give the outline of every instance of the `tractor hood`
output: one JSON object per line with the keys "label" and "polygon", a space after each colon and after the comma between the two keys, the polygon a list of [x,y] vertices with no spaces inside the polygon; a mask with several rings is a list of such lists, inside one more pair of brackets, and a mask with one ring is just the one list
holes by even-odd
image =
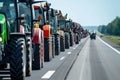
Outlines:
{"label": "tractor hood", "polygon": [[6,26],[5,15],[1,13],[0,14],[0,44],[5,44],[5,43],[7,40],[7,30]]}
{"label": "tractor hood", "polygon": [[0,24],[4,24],[5,22],[5,18],[4,14],[0,14]]}

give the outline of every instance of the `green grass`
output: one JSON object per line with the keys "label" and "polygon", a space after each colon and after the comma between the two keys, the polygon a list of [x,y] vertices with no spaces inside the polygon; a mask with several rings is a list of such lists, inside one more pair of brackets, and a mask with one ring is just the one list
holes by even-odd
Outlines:
{"label": "green grass", "polygon": [[103,36],[99,36],[105,38],[110,41],[118,45],[120,45],[120,36],[114,36],[102,35]]}

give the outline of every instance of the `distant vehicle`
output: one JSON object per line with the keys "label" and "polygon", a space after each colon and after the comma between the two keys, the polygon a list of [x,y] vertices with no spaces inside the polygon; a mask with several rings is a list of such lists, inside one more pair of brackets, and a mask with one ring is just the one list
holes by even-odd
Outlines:
{"label": "distant vehicle", "polygon": [[95,31],[90,33],[90,37],[91,41],[93,38],[95,41],[96,37],[96,32]]}

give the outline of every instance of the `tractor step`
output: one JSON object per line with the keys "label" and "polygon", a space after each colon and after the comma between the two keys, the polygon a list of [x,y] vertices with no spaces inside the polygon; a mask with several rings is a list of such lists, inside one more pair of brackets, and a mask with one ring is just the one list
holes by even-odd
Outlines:
{"label": "tractor step", "polygon": [[0,80],[11,80],[10,75],[10,69],[2,69],[4,70],[0,70]]}

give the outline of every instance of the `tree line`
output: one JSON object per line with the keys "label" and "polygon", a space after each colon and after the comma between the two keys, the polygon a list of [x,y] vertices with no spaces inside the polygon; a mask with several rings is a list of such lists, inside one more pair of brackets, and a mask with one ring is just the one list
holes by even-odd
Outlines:
{"label": "tree line", "polygon": [[102,25],[98,26],[98,31],[104,34],[105,34],[111,35],[120,36],[120,17],[116,17],[114,20],[107,25]]}

